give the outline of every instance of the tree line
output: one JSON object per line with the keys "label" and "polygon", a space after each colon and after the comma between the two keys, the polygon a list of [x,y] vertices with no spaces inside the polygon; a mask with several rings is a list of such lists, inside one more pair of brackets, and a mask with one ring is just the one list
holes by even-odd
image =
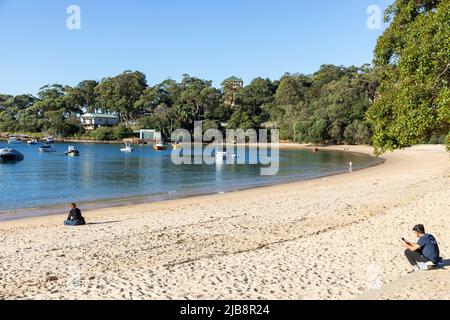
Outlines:
{"label": "tree line", "polygon": [[[300,142],[325,143],[369,143],[371,138],[371,128],[364,117],[374,93],[374,82],[372,69],[368,66],[358,67],[348,67],[325,65],[312,75],[294,74],[285,74],[281,79],[274,81],[269,79],[257,78],[244,87],[240,87],[226,81],[221,88],[215,88],[211,81],[184,75],[180,82],[167,80],[153,86],[148,86],[145,75],[138,71],[127,71],[117,76],[103,79],[99,82],[91,80],[82,81],[75,87],[53,84],[41,88],[36,97],[31,95],[20,95],[16,96],[0,95],[0,132],[25,132],[29,133],[50,132],[65,137],[81,136],[85,133],[80,123],[79,115],[86,112],[114,113],[120,117],[121,128],[115,137],[131,134],[123,128],[150,128],[159,130],[166,136],[170,136],[171,132],[179,127],[193,131],[194,121],[203,121],[204,130],[212,128],[221,129],[226,122],[228,128],[238,129],[279,128],[282,139]],[[101,139],[108,138],[100,129],[101,134],[91,133]]]}

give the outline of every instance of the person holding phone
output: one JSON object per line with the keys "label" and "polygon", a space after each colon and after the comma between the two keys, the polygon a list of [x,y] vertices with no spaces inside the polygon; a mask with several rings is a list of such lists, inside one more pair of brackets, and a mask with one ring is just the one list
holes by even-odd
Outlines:
{"label": "person holding phone", "polygon": [[402,238],[403,245],[407,248],[405,251],[405,255],[408,261],[414,269],[409,272],[414,272],[420,270],[430,270],[436,265],[437,265],[440,259],[440,252],[438,244],[434,236],[430,234],[426,234],[424,225],[420,224],[413,227],[413,231],[417,234],[416,235],[420,240],[416,243],[412,243]]}

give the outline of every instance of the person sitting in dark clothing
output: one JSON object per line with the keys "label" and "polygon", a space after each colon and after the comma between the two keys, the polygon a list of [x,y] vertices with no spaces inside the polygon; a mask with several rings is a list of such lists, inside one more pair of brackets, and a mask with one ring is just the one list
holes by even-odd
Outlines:
{"label": "person sitting in dark clothing", "polygon": [[429,270],[438,264],[441,260],[439,246],[434,236],[430,234],[426,234],[425,227],[421,224],[414,226],[413,230],[419,240],[416,244],[402,239],[404,245],[407,249],[405,251],[405,255],[407,259],[413,268],[412,272],[420,270]]}
{"label": "person sitting in dark clothing", "polygon": [[76,226],[85,225],[86,223],[84,217],[83,217],[80,209],[78,209],[75,203],[72,203],[70,212],[66,221],[64,221],[64,225],[69,226]]}

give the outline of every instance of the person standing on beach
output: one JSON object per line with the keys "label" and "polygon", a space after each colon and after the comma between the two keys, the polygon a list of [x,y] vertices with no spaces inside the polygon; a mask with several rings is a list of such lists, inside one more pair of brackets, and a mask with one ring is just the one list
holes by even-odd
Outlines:
{"label": "person standing on beach", "polygon": [[417,244],[412,243],[403,239],[403,245],[407,248],[405,251],[405,255],[408,261],[414,269],[409,273],[421,270],[428,270],[432,269],[436,265],[437,265],[440,259],[440,252],[438,244],[434,236],[430,234],[426,234],[424,225],[418,224],[413,229],[419,239]]}
{"label": "person standing on beach", "polygon": [[349,173],[352,173],[353,171],[353,165],[352,161],[349,161],[348,163]]}
{"label": "person standing on beach", "polygon": [[69,213],[68,217],[66,221],[64,221],[64,225],[69,226],[78,226],[87,224],[85,222],[85,221],[84,217],[83,217],[80,209],[78,208],[77,207],[75,203],[72,203],[71,205],[71,209]]}

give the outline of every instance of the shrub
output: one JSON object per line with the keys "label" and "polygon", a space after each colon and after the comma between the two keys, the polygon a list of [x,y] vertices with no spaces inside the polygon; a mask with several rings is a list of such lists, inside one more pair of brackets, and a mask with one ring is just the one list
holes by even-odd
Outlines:
{"label": "shrub", "polygon": [[96,129],[97,130],[91,132],[91,136],[94,140],[103,141],[114,140],[114,138],[113,129],[108,127],[103,127]]}
{"label": "shrub", "polygon": [[129,138],[133,136],[133,131],[132,129],[127,127],[124,125],[120,125],[118,126],[113,128],[112,132],[112,136],[113,136],[115,140],[121,140],[127,138]]}

